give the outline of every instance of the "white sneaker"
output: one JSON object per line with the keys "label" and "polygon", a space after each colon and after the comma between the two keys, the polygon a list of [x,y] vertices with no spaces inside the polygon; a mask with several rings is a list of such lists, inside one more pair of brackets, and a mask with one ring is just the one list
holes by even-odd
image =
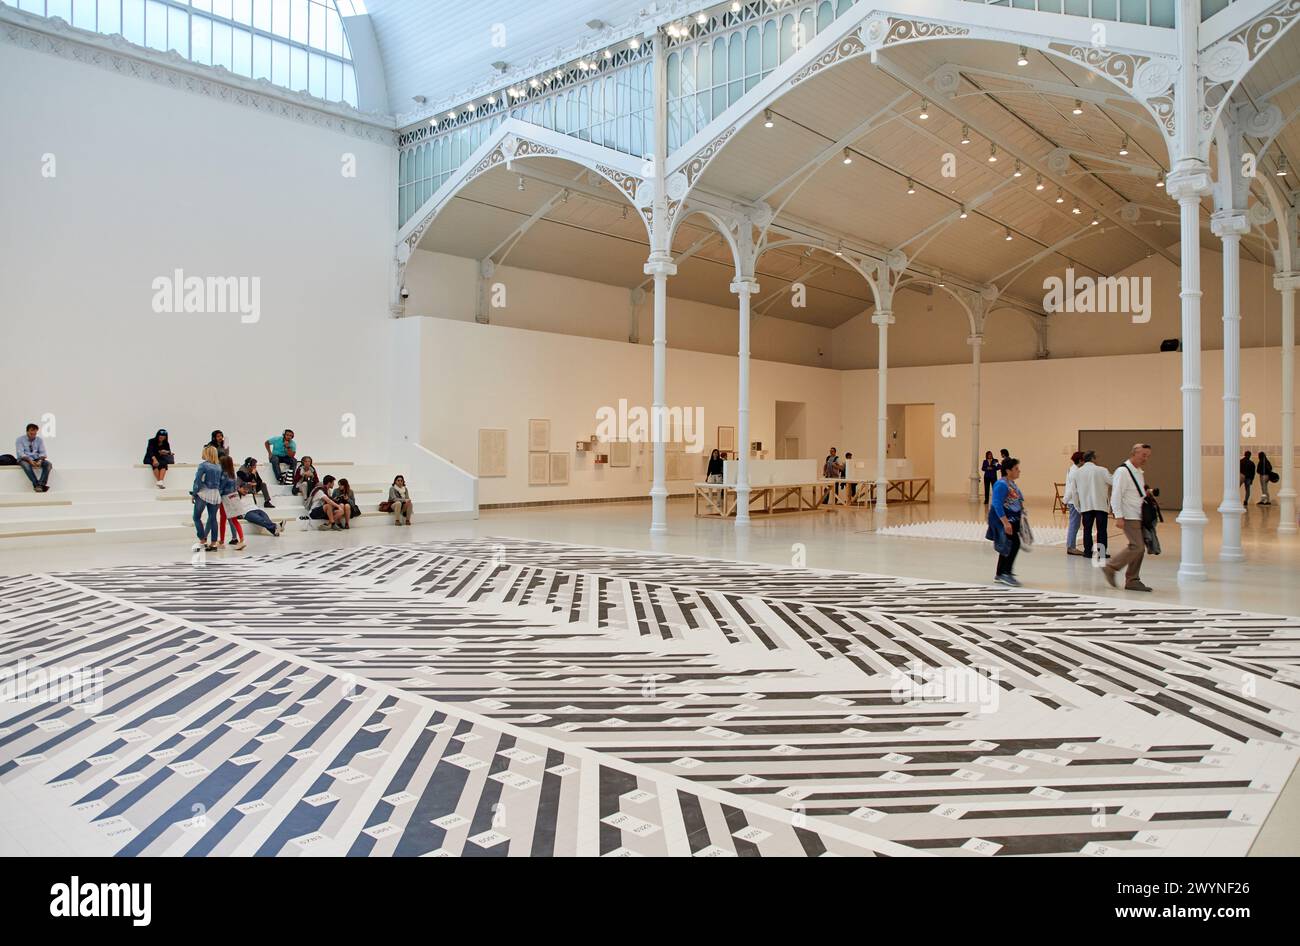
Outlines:
{"label": "white sneaker", "polygon": [[165,489],[165,485],[161,482],[156,482],[156,485],[158,489]]}

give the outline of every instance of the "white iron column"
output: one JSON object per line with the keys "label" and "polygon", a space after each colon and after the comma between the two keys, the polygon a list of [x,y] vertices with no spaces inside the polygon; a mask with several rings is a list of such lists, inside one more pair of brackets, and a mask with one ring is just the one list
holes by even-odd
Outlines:
{"label": "white iron column", "polygon": [[750,522],[749,508],[750,410],[750,351],[751,297],[759,291],[758,283],[753,278],[742,278],[731,282],[730,290],[738,296],[739,303],[738,388],[738,426],[737,439],[738,463],[736,481],[736,527],[748,526]]}
{"label": "white iron column", "polygon": [[1183,506],[1177,521],[1181,528],[1181,558],[1178,574],[1179,581],[1201,581],[1206,579],[1204,556],[1204,531],[1207,520],[1203,507],[1202,470],[1201,299],[1200,260],[1200,199],[1211,190],[1209,173],[1203,162],[1191,160],[1168,176],[1166,187],[1169,195],[1178,201],[1180,209],[1182,376],[1183,467]]}
{"label": "white iron column", "polygon": [[888,328],[895,320],[889,308],[875,311],[871,321],[878,326],[879,333],[877,428],[876,473],[876,510],[883,510],[887,505],[888,478],[886,474],[886,456],[888,417]]}
{"label": "white iron column", "polygon": [[972,349],[972,365],[973,371],[971,408],[972,412],[971,430],[972,440],[972,461],[970,481],[971,486],[970,499],[972,503],[980,502],[982,481],[980,438],[981,408],[981,357],[983,333],[969,335],[967,341]]}
{"label": "white iron column", "polygon": [[1210,228],[1221,239],[1223,248],[1223,456],[1223,486],[1222,501],[1218,509],[1222,517],[1222,537],[1220,560],[1232,562],[1244,560],[1241,536],[1245,510],[1238,488],[1240,441],[1240,239],[1250,228],[1245,212],[1240,210],[1222,210],[1213,214]]}
{"label": "white iron column", "polygon": [[653,277],[654,283],[652,432],[653,442],[653,482],[650,494],[652,499],[652,518],[650,532],[656,534],[667,533],[666,506],[668,493],[666,482],[665,420],[667,416],[666,401],[666,324],[667,278],[676,274],[676,265],[665,255],[654,253],[645,265],[644,272]]}
{"label": "white iron column", "polygon": [[1295,292],[1300,286],[1300,271],[1275,274],[1274,285],[1281,292],[1282,310],[1282,342],[1281,346],[1282,368],[1282,455],[1280,459],[1281,488],[1279,492],[1280,509],[1279,534],[1297,534],[1296,493],[1294,482],[1294,360],[1295,338]]}

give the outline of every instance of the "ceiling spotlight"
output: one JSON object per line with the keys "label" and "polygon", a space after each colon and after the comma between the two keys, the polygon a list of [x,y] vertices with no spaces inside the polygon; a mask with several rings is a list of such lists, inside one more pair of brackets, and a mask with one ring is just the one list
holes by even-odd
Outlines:
{"label": "ceiling spotlight", "polygon": [[1004,240],[1010,242],[1008,241],[1012,241],[1013,237],[1009,227],[1005,228],[1005,233]]}
{"label": "ceiling spotlight", "polygon": [[1017,65],[1022,67],[1027,66],[1029,62],[1027,56],[1027,49],[1024,45],[1019,48],[1019,55],[1017,61]]}
{"label": "ceiling spotlight", "polygon": [[964,205],[960,205],[959,219],[968,219],[968,213]]}
{"label": "ceiling spotlight", "polygon": [[1275,172],[1275,176],[1284,177],[1289,173],[1287,159],[1285,154],[1280,154]]}
{"label": "ceiling spotlight", "polygon": [[906,193],[910,195],[915,194],[916,190],[913,181],[909,178],[907,181],[907,188]]}
{"label": "ceiling spotlight", "polygon": [[561,191],[559,199],[561,203],[567,203],[570,195],[569,194],[569,190],[565,189]]}
{"label": "ceiling spotlight", "polygon": [[942,288],[946,285],[942,271],[939,271],[937,278],[937,286]]}
{"label": "ceiling spotlight", "polygon": [[1044,190],[1045,186],[1043,182],[1041,174],[1037,176],[1035,190],[1040,192]]}
{"label": "ceiling spotlight", "polygon": [[525,182],[523,177],[519,175],[517,185],[517,189],[520,193],[525,191]]}
{"label": "ceiling spotlight", "polygon": [[436,126],[440,120],[436,117],[429,119],[429,124],[432,126]]}
{"label": "ceiling spotlight", "polygon": [[449,111],[446,116],[450,119],[454,119],[456,116],[456,112],[454,111]]}
{"label": "ceiling spotlight", "polygon": [[1072,207],[1072,211],[1071,211],[1073,215],[1080,215],[1082,212],[1079,206],[1077,204]]}
{"label": "ceiling spotlight", "polygon": [[996,145],[991,143],[990,146],[990,153],[988,159],[987,158],[988,163],[996,163],[998,159]]}
{"label": "ceiling spotlight", "polygon": [[475,109],[474,103],[470,103],[466,105],[464,110],[466,114],[472,113]]}
{"label": "ceiling spotlight", "polygon": [[847,146],[843,151],[843,164],[848,165],[852,163],[852,158],[850,150]]}
{"label": "ceiling spotlight", "polygon": [[971,143],[969,128],[967,125],[962,125],[962,131],[961,144],[966,145]]}
{"label": "ceiling spotlight", "polygon": [[557,69],[554,74],[554,78],[558,80],[563,78],[564,73],[560,70]]}
{"label": "ceiling spotlight", "polygon": [[1129,140],[1127,135],[1125,135],[1118,153],[1121,156],[1126,156],[1130,153],[1128,148]]}
{"label": "ceiling spotlight", "polygon": [[1082,101],[1076,98],[1072,113],[1073,115],[1078,116],[1083,114]]}
{"label": "ceiling spotlight", "polygon": [[835,252],[836,257],[843,257],[842,241],[841,243],[838,243]]}
{"label": "ceiling spotlight", "polygon": [[773,115],[770,109],[765,109],[764,114],[764,128],[770,128],[774,127],[774,122]]}
{"label": "ceiling spotlight", "polygon": [[608,60],[613,58],[613,52],[607,48],[603,53],[603,57]]}
{"label": "ceiling spotlight", "polygon": [[633,37],[626,42],[630,49],[635,49],[639,48],[641,42],[639,37]]}
{"label": "ceiling spotlight", "polygon": [[741,11],[741,4],[738,0],[734,0],[731,4],[730,8],[733,13]]}
{"label": "ceiling spotlight", "polygon": [[669,36],[675,38],[679,35],[677,26],[675,23],[671,23],[666,27],[666,31]]}
{"label": "ceiling spotlight", "polygon": [[530,86],[535,89],[540,87],[541,83],[536,77],[532,77],[529,81]]}
{"label": "ceiling spotlight", "polygon": [[701,25],[707,24],[708,20],[708,15],[702,11],[696,15],[696,22]]}
{"label": "ceiling spotlight", "polygon": [[1064,203],[1063,190],[1060,188],[1058,188],[1058,193],[1054,203],[1060,204]]}
{"label": "ceiling spotlight", "polygon": [[920,120],[926,120],[929,118],[928,107],[928,100],[922,100],[919,116]]}
{"label": "ceiling spotlight", "polygon": [[1164,188],[1165,184],[1165,179],[1164,172],[1160,171],[1157,178],[1156,185],[1154,185],[1158,188]]}
{"label": "ceiling spotlight", "polygon": [[1022,176],[1021,164],[1018,158],[1015,163],[1015,167],[1013,173],[1013,177],[1018,178]]}
{"label": "ceiling spotlight", "polygon": [[1099,226],[1099,220],[1098,215],[1094,214],[1091,221],[1090,226]]}

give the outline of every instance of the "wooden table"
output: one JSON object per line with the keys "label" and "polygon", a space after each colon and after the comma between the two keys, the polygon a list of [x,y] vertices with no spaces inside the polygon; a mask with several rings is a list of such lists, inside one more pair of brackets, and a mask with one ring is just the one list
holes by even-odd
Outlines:
{"label": "wooden table", "polygon": [[[751,516],[765,516],[815,511],[840,507],[873,505],[876,500],[876,484],[874,480],[841,478],[784,484],[751,484],[748,505]],[[732,518],[737,514],[738,500],[735,484],[697,483],[695,487],[695,514],[697,518]],[[927,477],[889,480],[886,486],[886,501],[904,503],[930,502],[930,481]]]}

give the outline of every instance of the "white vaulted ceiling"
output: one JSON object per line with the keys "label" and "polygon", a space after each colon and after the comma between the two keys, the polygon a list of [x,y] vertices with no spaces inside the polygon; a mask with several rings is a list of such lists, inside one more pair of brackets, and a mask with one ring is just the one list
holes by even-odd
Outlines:
{"label": "white vaulted ceiling", "polygon": [[[413,96],[423,95],[432,103],[472,88],[494,77],[493,62],[504,61],[513,69],[572,46],[585,36],[590,37],[593,50],[601,45],[600,39],[584,24],[599,19],[617,28],[656,4],[642,0],[428,0],[367,0],[366,8],[371,17],[384,64],[390,103],[398,114],[414,109]],[[493,46],[494,26],[502,25],[505,47]]]}

